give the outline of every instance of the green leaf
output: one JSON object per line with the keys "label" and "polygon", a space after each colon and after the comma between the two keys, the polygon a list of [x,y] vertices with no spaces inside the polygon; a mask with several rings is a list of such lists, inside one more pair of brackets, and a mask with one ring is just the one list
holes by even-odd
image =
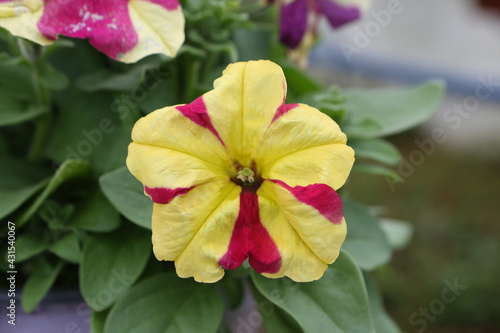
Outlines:
{"label": "green leaf", "polygon": [[23,58],[21,57],[12,57],[6,53],[2,52],[1,54],[0,52],[0,66],[15,66],[20,64],[23,60]]}
{"label": "green leaf", "polygon": [[144,193],[144,189],[141,183],[130,173],[126,167],[123,167],[114,171],[104,174],[99,180],[102,191],[118,211],[131,221],[144,228],[151,229],[152,205],[152,201]]}
{"label": "green leaf", "polygon": [[110,313],[105,328],[105,333],[113,333],[117,332],[124,333],[162,332],[201,332],[206,333],[217,332],[223,313],[223,302],[214,285],[210,284],[199,284],[189,279],[181,279],[173,273],[165,273],[152,276],[142,281],[132,288],[115,304]]}
{"label": "green leaf", "polygon": [[47,112],[47,109],[44,107],[28,107],[23,103],[14,98],[10,93],[6,92],[0,91],[0,126],[5,126],[12,125],[24,122],[35,118]]}
{"label": "green leaf", "polygon": [[239,57],[239,61],[246,61],[253,60],[268,59],[269,54],[272,41],[271,34],[269,34],[269,31],[261,29],[238,29],[233,32],[233,40],[238,50]]}
{"label": "green leaf", "polygon": [[[263,320],[263,325],[266,332],[277,332],[298,333],[302,333],[302,330],[296,321],[286,312],[280,308],[276,306],[270,301],[261,294],[256,287],[252,287],[252,292],[256,302],[255,304],[261,315]],[[240,322],[241,327],[246,326],[246,325]]]}
{"label": "green leaf", "polygon": [[362,205],[349,200],[343,199],[343,210],[347,226],[347,237],[341,248],[351,254],[360,267],[366,270],[370,270],[378,266],[388,262],[391,256],[391,249],[389,243],[376,218],[372,216],[366,208]]}
{"label": "green leaf", "polygon": [[379,176],[383,176],[389,178],[393,182],[397,182],[402,180],[398,173],[394,170],[388,168],[388,167],[381,165],[366,163],[360,163],[358,162],[354,164],[352,171],[356,171]]}
{"label": "green leaf", "polygon": [[39,271],[35,271],[27,280],[23,288],[21,298],[21,305],[23,309],[26,313],[32,312],[51,288],[63,266],[63,262],[59,262],[55,268],[49,270]]}
{"label": "green leaf", "polygon": [[91,193],[85,199],[77,208],[75,213],[70,220],[68,224],[81,230],[97,232],[105,232],[114,230],[119,226],[120,220],[119,214],[107,199],[99,188],[97,188]]}
{"label": "green leaf", "polygon": [[396,165],[401,161],[401,156],[399,152],[395,146],[388,142],[384,140],[378,139],[372,140],[349,140],[349,145],[355,150],[355,154],[356,158],[361,158],[370,159],[379,162],[391,165]]}
{"label": "green leaf", "polygon": [[41,83],[45,85],[48,88],[52,90],[61,90],[67,87],[69,82],[65,74],[57,70],[50,65],[46,64],[47,65],[43,66],[39,74]]}
{"label": "green leaf", "polygon": [[43,167],[35,164],[30,164],[25,161],[7,157],[0,157],[0,174],[5,176],[0,177],[0,218],[3,218],[14,211],[33,195],[47,185],[49,181],[49,171]]}
{"label": "green leaf", "polygon": [[0,76],[1,80],[0,85],[1,90],[2,90],[8,94],[13,98],[20,99],[24,101],[31,101],[35,100],[35,94],[32,81],[32,69],[22,63],[16,66],[0,66]]}
{"label": "green leaf", "polygon": [[220,285],[223,291],[224,297],[225,295],[225,300],[228,304],[231,309],[235,309],[240,305],[243,300],[244,295],[245,291],[242,279],[238,278],[233,278],[227,274],[226,274],[220,282],[219,286]]}
{"label": "green leaf", "polygon": [[380,226],[385,233],[388,240],[393,249],[399,249],[403,248],[410,242],[413,232],[413,226],[409,222],[392,219],[386,218],[382,218],[380,222]]}
{"label": "green leaf", "polygon": [[[55,118],[53,125],[53,129],[50,133],[45,152],[48,157],[60,163],[68,159],[91,160],[93,167],[96,161],[92,158],[98,150],[97,147],[101,146],[117,128],[119,121],[117,111],[114,107],[114,101],[111,94],[96,92],[91,94],[79,92],[75,90],[71,90],[63,94],[57,95],[57,104],[60,109]],[[121,150],[117,152],[111,150],[107,152],[106,160],[107,158],[115,160],[115,154],[122,154]],[[100,161],[99,166],[107,161]]]}
{"label": "green leaf", "polygon": [[143,66],[133,66],[126,72],[122,73],[118,73],[105,69],[100,69],[80,77],[76,82],[78,88],[84,91],[90,92],[102,90],[121,91],[129,91],[138,86],[144,75],[147,68]]}
{"label": "green leaf", "polygon": [[286,78],[287,83],[287,87],[295,96],[299,96],[310,93],[322,91],[324,89],[322,85],[315,81],[304,72],[298,69],[293,65],[287,62],[283,62],[279,64],[282,68]]}
{"label": "green leaf", "polygon": [[106,320],[109,313],[109,309],[104,311],[99,312],[93,311],[91,312],[90,321],[90,332],[93,333],[104,333],[104,329]]}
{"label": "green leaf", "polygon": [[[131,141],[132,124],[123,124],[115,127],[112,132],[107,134],[106,135],[101,144],[97,145],[90,156],[90,160],[94,170],[100,175],[123,166],[125,162],[128,152],[128,146]],[[134,124],[136,119],[132,120]]]}
{"label": "green leaf", "polygon": [[382,297],[379,291],[376,287],[371,278],[366,274],[364,274],[364,278],[366,285],[371,311],[376,333],[397,333],[401,332],[400,330],[394,321],[387,313],[384,307]]}
{"label": "green leaf", "polygon": [[30,233],[26,233],[19,236],[16,240],[16,263],[20,263],[34,256],[43,252],[48,248],[48,244],[43,235]]}
{"label": "green leaf", "polygon": [[[439,106],[445,91],[445,86],[443,81],[435,80],[423,84],[419,86],[406,89],[377,89],[365,90],[357,89],[344,91],[345,95],[348,99],[346,103],[346,111],[350,116],[350,120],[354,125],[363,119],[370,118],[381,126],[378,130],[372,129],[360,137],[375,138],[395,134],[414,127],[426,121],[432,116]],[[345,127],[346,133],[350,131]]]}
{"label": "green leaf", "polygon": [[79,242],[77,237],[74,233],[70,233],[61,238],[52,245],[49,249],[50,251],[66,261],[76,264],[78,264],[80,260],[80,247]]}
{"label": "green leaf", "polygon": [[40,207],[47,198],[63,183],[73,180],[87,178],[91,175],[90,166],[87,162],[79,160],[66,160],[58,169],[45,188],[35,201],[19,219],[17,223],[18,227],[24,225],[29,219]]}
{"label": "green leaf", "polygon": [[108,234],[89,235],[85,240],[81,259],[80,272],[80,289],[87,304],[95,311],[102,311],[110,306],[133,285],[142,272],[151,254],[151,236],[150,232],[129,225]]}
{"label": "green leaf", "polygon": [[381,124],[376,119],[369,117],[360,117],[352,119],[352,114],[347,114],[350,116],[349,121],[344,122],[342,129],[349,139],[366,139],[375,138],[379,136],[378,134],[383,128]]}
{"label": "green leaf", "polygon": [[363,279],[360,270],[349,255],[345,253],[341,253],[336,262],[329,266],[323,277],[316,281],[308,283],[300,283],[294,282],[287,278],[270,279],[252,271],[252,280],[259,291],[268,299],[291,315],[301,327],[305,333],[330,332],[361,332],[365,333],[374,332],[373,325]]}

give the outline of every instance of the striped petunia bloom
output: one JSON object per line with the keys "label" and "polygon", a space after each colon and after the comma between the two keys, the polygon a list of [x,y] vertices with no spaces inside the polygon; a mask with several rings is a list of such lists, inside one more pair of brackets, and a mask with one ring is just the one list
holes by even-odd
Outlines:
{"label": "striped petunia bloom", "polygon": [[113,59],[127,63],[134,62],[150,54],[161,53],[174,57],[184,40],[184,18],[178,0],[32,0],[0,0],[0,26],[6,29],[15,35],[31,40],[42,45],[48,45],[57,39],[59,35],[76,38],[88,39],[93,46]]}
{"label": "striped petunia bloom", "polygon": [[345,183],[354,161],[354,152],[346,143],[346,137],[335,122],[318,110],[303,104],[285,104],[286,82],[281,67],[269,61],[251,61],[229,65],[221,77],[214,82],[214,89],[188,104],[168,107],[155,111],[139,120],[134,127],[126,164],[132,174],[144,184],[145,193],[153,200],[152,232],[153,250],[158,260],[174,261],[179,277],[191,277],[200,282],[214,282],[222,278],[225,269],[235,269],[248,258],[249,264],[258,272],[268,277],[287,276],[296,281],[312,281],[320,278],[326,269],[337,257],[346,232],[341,200],[336,190]]}

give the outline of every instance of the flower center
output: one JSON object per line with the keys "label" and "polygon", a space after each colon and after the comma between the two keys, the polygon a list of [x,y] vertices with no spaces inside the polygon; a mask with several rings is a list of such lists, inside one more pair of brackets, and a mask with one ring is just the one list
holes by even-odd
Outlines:
{"label": "flower center", "polygon": [[259,175],[257,171],[257,166],[255,162],[256,161],[252,161],[250,166],[246,167],[242,165],[237,161],[233,159],[233,165],[236,170],[236,176],[231,178],[231,181],[240,186],[244,192],[249,192],[256,193],[263,181]]}
{"label": "flower center", "polygon": [[255,173],[249,168],[246,167],[238,171],[238,174],[236,178],[240,180],[245,184],[246,184],[250,185],[254,183],[255,179]]}

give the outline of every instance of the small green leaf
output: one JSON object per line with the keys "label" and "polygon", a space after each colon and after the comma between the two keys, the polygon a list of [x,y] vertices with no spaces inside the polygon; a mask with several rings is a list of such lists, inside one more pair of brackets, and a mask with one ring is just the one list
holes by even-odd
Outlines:
{"label": "small green leaf", "polygon": [[7,93],[13,98],[19,99],[25,101],[33,101],[35,98],[35,94],[32,82],[32,69],[27,65],[23,63],[18,64],[20,65],[0,66],[0,76],[1,80],[0,85],[1,90]]}
{"label": "small green leaf", "polygon": [[47,65],[43,66],[40,72],[40,81],[48,88],[52,90],[61,90],[67,87],[69,82],[65,74],[57,70],[50,65],[46,64]]}
{"label": "small green leaf", "polygon": [[123,167],[103,175],[99,180],[102,191],[118,211],[131,221],[144,228],[151,229],[152,206],[152,202],[144,193],[144,189],[141,183],[130,173],[126,167]]}
{"label": "small green leaf", "polygon": [[239,61],[246,61],[253,60],[268,59],[272,41],[271,34],[267,31],[263,29],[238,29],[233,32],[233,40],[238,50],[239,57]]}
{"label": "small green leaf", "polygon": [[78,88],[84,91],[90,92],[102,90],[121,91],[129,91],[139,85],[147,68],[143,66],[132,66],[127,72],[121,73],[112,72],[106,69],[100,69],[85,75],[79,78],[76,83]]}
{"label": "small green leaf", "polygon": [[370,270],[378,266],[388,262],[391,256],[391,249],[387,239],[378,222],[369,212],[364,206],[349,200],[343,199],[343,210],[347,226],[347,237],[341,248],[351,254],[360,267],[366,270]]}
{"label": "small green leaf", "polygon": [[5,126],[12,125],[24,122],[35,118],[47,112],[47,108],[38,106],[33,106],[29,107],[15,99],[9,94],[0,91],[0,114],[2,115],[0,118],[0,126]]}
{"label": "small green leaf", "polygon": [[391,319],[385,310],[383,303],[382,297],[379,291],[376,287],[371,278],[366,274],[364,274],[364,279],[366,284],[367,292],[370,304],[371,311],[376,333],[397,333],[401,332],[400,330],[392,318]]}
{"label": "small green leaf", "polygon": [[49,181],[49,171],[43,167],[35,164],[28,163],[25,161],[7,157],[0,157],[0,174],[5,176],[0,177],[0,218],[3,218],[14,211],[33,195],[47,185]]}
{"label": "small green leaf", "polygon": [[[256,287],[253,287],[252,290],[256,303],[255,304],[263,320],[263,324],[266,332],[276,332],[299,333],[303,332],[297,322],[286,312],[280,308],[275,305],[261,294]],[[246,326],[246,325],[250,326],[248,322],[244,324],[240,322],[241,327]]]}
{"label": "small green leaf", "polygon": [[49,249],[50,251],[66,261],[76,264],[80,262],[80,247],[77,236],[73,233],[70,233],[56,241]]}
{"label": "small green leaf", "polygon": [[319,92],[324,89],[321,84],[315,81],[304,72],[298,69],[293,65],[287,62],[283,62],[279,64],[282,68],[286,78],[287,84],[287,88],[291,91],[293,95],[298,96],[315,92]]}
{"label": "small green leaf", "polygon": [[26,233],[19,236],[16,240],[16,262],[20,263],[36,255],[41,253],[46,250],[48,246],[47,242],[41,234]]}
{"label": "small green leaf", "polygon": [[352,120],[351,114],[348,114],[348,121],[344,122],[342,128],[348,138],[353,139],[368,139],[377,137],[382,128],[383,128],[379,121],[371,117],[358,117],[358,119]]}
{"label": "small green leaf", "polygon": [[84,231],[103,232],[112,231],[118,227],[120,222],[120,218],[118,213],[108,200],[106,198],[100,189],[98,188],[88,195],[84,201],[78,206],[75,213],[71,218],[68,224]]}
{"label": "small green leaf", "polygon": [[389,178],[393,182],[398,182],[402,180],[398,173],[394,170],[388,168],[388,167],[381,165],[365,163],[360,163],[358,162],[354,164],[352,171],[361,172],[374,175],[383,176]]}
{"label": "small green leaf", "polygon": [[[131,141],[132,124],[123,124],[115,127],[111,133],[106,134],[106,136],[100,144],[96,146],[89,158],[93,168],[98,175],[111,171],[123,166],[128,153],[128,146]],[[133,119],[131,123],[135,123],[137,119]]]}
{"label": "small green leaf", "polygon": [[86,178],[90,176],[90,166],[87,162],[79,160],[66,160],[58,169],[45,188],[43,192],[39,195],[37,199],[19,219],[17,223],[19,227],[25,224],[29,219],[40,207],[47,198],[52,193],[63,183],[72,180]]}
{"label": "small green leaf", "polygon": [[222,318],[224,306],[221,297],[212,284],[199,284],[189,279],[181,279],[173,273],[165,273],[152,276],[142,281],[128,291],[116,304],[112,309],[107,320],[105,328],[105,333],[113,333],[117,332],[124,333],[162,332],[201,332],[206,333],[217,332]]}
{"label": "small green leaf", "polygon": [[238,278],[233,278],[227,274],[220,282],[220,285],[223,291],[224,296],[226,301],[231,309],[236,309],[240,305],[243,300],[244,294],[244,287],[242,279]]}
{"label": "small green leaf", "polygon": [[395,249],[399,249],[403,248],[410,242],[413,232],[413,226],[409,222],[392,219],[386,218],[382,218],[380,222],[381,228],[385,233],[391,246]]}
{"label": "small green leaf", "polygon": [[88,305],[95,311],[102,311],[110,306],[133,285],[142,272],[151,254],[151,237],[150,232],[134,227],[130,224],[116,231],[105,234],[90,235],[85,239],[80,268],[80,287],[83,297]]}
{"label": "small green leaf", "polygon": [[401,161],[401,156],[399,152],[395,146],[388,142],[384,140],[378,139],[372,140],[349,140],[349,145],[355,150],[355,154],[356,158],[361,158],[370,159],[379,162],[391,165],[396,165]]}
{"label": "small green leaf", "polygon": [[[108,93],[96,92],[91,94],[82,92],[75,90],[68,89],[67,92],[55,95],[59,110],[54,119],[53,124],[54,130],[50,132],[45,152],[48,157],[60,163],[68,159],[89,160],[95,162],[92,158],[98,147],[102,145],[108,138],[111,133],[115,131],[119,122],[117,112],[112,95]],[[108,151],[106,158],[113,158],[115,151]]]}
{"label": "small green leaf", "polygon": [[93,311],[91,312],[90,321],[90,332],[93,333],[104,333],[104,329],[106,320],[109,313],[109,309],[104,311],[99,312]]}
{"label": "small green leaf", "polygon": [[39,271],[35,271],[27,280],[23,288],[21,298],[21,305],[24,311],[28,313],[32,312],[51,288],[63,266],[63,262],[59,262],[56,267],[49,270]]}
{"label": "small green leaf", "polygon": [[370,118],[381,126],[378,130],[373,129],[362,137],[375,138],[395,134],[411,128],[423,123],[431,117],[437,109],[444,95],[445,89],[445,85],[443,81],[435,80],[423,84],[419,86],[406,89],[379,89],[363,90],[359,89],[345,91],[344,94],[348,99],[346,103],[346,110],[350,117],[352,123],[358,123],[361,119]]}
{"label": "small green leaf", "polygon": [[6,53],[2,52],[1,54],[0,52],[0,66],[15,66],[20,64],[23,60],[23,58],[21,57],[12,57]]}
{"label": "small green leaf", "polygon": [[306,333],[331,332],[351,332],[356,333],[361,332],[365,333],[374,332],[368,301],[363,279],[360,270],[349,255],[342,252],[335,262],[329,266],[323,277],[316,281],[307,283],[300,283],[294,282],[287,278],[270,279],[252,271],[252,280],[259,291],[268,299],[292,316]]}

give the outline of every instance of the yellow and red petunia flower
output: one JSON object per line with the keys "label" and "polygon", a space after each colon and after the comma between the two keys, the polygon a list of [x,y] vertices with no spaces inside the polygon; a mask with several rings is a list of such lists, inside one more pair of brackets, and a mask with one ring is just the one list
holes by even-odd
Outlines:
{"label": "yellow and red petunia flower", "polygon": [[287,276],[296,281],[312,281],[320,278],[326,269],[337,257],[346,234],[346,226],[342,211],[342,202],[336,191],[346,180],[354,162],[354,152],[346,143],[346,137],[335,122],[318,110],[303,104],[285,104],[286,82],[281,67],[269,61],[251,61],[229,65],[221,77],[214,82],[214,89],[188,104],[159,109],[139,120],[134,126],[127,162],[130,172],[143,183],[147,195],[153,200],[152,237],[154,253],[159,260],[175,261],[177,274],[181,277],[191,277],[200,282],[214,282],[222,278],[225,269],[235,269],[248,258],[249,264],[258,272],[268,277]]}
{"label": "yellow and red petunia flower", "polygon": [[161,53],[174,57],[184,40],[184,18],[178,0],[108,0],[104,1],[88,0],[0,0],[0,26],[8,30],[14,35],[28,39],[42,45],[48,45],[57,39],[58,35],[62,35],[75,38],[88,38],[91,44],[97,49],[112,58],[127,63],[134,62],[150,54]]}

